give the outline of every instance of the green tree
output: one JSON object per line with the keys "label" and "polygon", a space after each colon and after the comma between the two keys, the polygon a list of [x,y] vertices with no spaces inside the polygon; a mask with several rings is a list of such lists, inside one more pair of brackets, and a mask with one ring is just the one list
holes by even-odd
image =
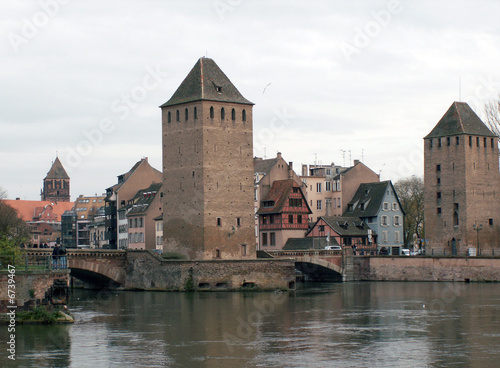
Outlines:
{"label": "green tree", "polygon": [[29,230],[27,224],[19,217],[18,212],[4,201],[6,197],[6,192],[0,187],[0,261],[4,267],[8,264],[17,264],[21,258],[21,253],[20,244],[29,241]]}
{"label": "green tree", "polygon": [[403,227],[404,231],[405,244],[410,245],[414,238],[424,238],[424,183],[422,178],[415,176],[410,176],[412,177],[399,179],[394,185],[396,191],[405,214]]}

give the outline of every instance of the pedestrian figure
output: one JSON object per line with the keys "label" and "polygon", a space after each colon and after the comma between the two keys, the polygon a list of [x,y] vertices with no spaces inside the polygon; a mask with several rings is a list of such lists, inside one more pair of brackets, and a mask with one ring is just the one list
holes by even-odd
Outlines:
{"label": "pedestrian figure", "polygon": [[63,245],[59,249],[60,269],[65,269],[67,268],[67,264],[66,249]]}
{"label": "pedestrian figure", "polygon": [[52,267],[53,269],[57,269],[58,267],[59,251],[59,246],[56,244],[53,250],[52,255]]}

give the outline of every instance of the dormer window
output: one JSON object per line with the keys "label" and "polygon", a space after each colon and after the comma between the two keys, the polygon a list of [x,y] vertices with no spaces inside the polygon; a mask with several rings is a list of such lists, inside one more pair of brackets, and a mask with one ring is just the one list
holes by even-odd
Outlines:
{"label": "dormer window", "polygon": [[275,203],[275,201],[263,201],[263,207],[266,208],[274,207]]}
{"label": "dormer window", "polygon": [[216,90],[218,93],[222,93],[222,86],[215,86]]}

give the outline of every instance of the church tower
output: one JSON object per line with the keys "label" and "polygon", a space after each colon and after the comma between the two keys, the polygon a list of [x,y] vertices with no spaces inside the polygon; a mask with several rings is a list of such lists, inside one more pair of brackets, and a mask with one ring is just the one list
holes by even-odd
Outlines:
{"label": "church tower", "polygon": [[190,259],[231,259],[255,257],[255,240],[253,194],[253,156],[252,111],[253,103],[245,99],[212,59],[200,58],[170,99],[162,107],[164,215],[164,250],[184,254]]}
{"label": "church tower", "polygon": [[500,247],[500,181],[498,139],[465,102],[454,102],[434,128],[424,139],[424,184],[425,232],[428,240],[427,251],[429,255],[432,248],[445,250],[447,255],[457,254],[464,255],[470,247],[478,248],[481,253],[490,255],[489,250]]}
{"label": "church tower", "polygon": [[41,201],[64,202],[70,202],[70,179],[58,157],[57,156],[55,160],[52,165],[52,166],[47,175],[43,180],[43,188],[41,192]]}

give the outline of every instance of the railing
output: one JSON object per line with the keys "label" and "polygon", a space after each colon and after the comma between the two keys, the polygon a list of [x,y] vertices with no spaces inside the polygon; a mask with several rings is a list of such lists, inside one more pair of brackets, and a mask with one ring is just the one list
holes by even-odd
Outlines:
{"label": "railing", "polygon": [[0,270],[7,270],[11,266],[15,266],[16,269],[20,271],[55,271],[67,269],[67,256],[54,256],[47,254],[26,254],[19,257],[13,261],[5,259],[2,261],[0,261]]}
{"label": "railing", "polygon": [[344,252],[341,250],[306,250],[288,251],[270,250],[265,251],[274,257],[303,257],[324,256],[322,257],[329,256],[341,256]]}

